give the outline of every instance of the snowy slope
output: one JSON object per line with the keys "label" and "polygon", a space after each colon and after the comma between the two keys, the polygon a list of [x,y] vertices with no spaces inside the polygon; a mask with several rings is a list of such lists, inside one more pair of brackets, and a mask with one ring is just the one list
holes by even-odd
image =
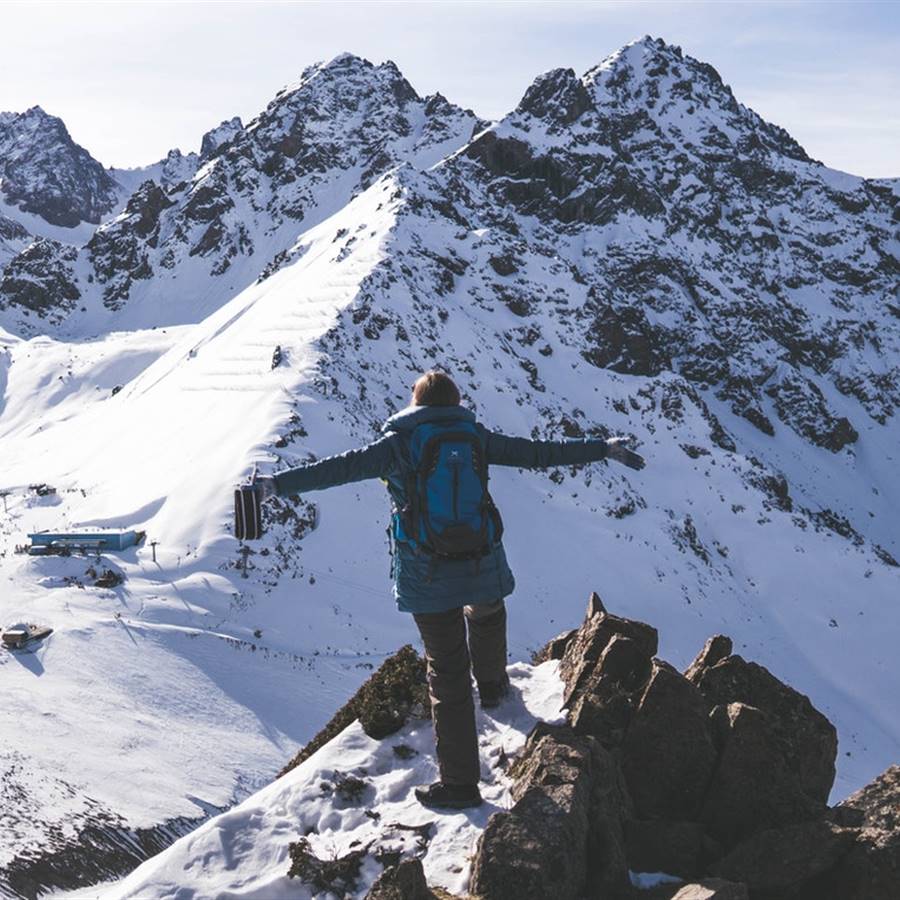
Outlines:
{"label": "snowy slope", "polygon": [[[227,805],[268,778],[332,711],[365,672],[366,658],[346,653],[350,640],[334,627],[352,625],[354,651],[369,645],[375,655],[393,650],[398,631],[373,610],[353,624],[350,611],[335,612],[310,589],[304,599],[289,585],[267,597],[260,582],[244,583],[235,570],[236,543],[228,537],[230,486],[247,472],[247,453],[275,439],[273,426],[290,414],[299,384],[315,361],[308,344],[332,323],[336,309],[352,300],[359,274],[342,283],[329,275],[333,232],[308,234],[303,262],[255,287],[198,327],[113,335],[95,343],[63,344],[44,338],[13,342],[4,360],[7,398],[2,417],[9,513],[4,522],[4,575],[15,587],[3,596],[2,620],[45,618],[58,630],[35,654],[1,656],[8,699],[0,734],[18,736],[3,752],[11,773],[6,790],[22,789],[33,802],[26,812],[5,807],[4,814],[21,828],[4,848],[5,862],[48,832],[84,802],[83,794],[139,826]],[[10,556],[11,545],[36,527],[124,526],[143,527],[161,543],[154,566],[147,546],[116,561],[128,579],[120,590],[81,588],[90,560]],[[42,775],[48,771],[71,789],[71,800],[39,811]],[[268,371],[273,345],[280,339],[293,367]],[[58,493],[39,498],[25,486],[39,473]],[[378,255],[378,243],[355,264],[364,272]],[[91,754],[72,756],[71,746],[90,746]],[[109,387],[124,380],[128,386],[113,397]],[[325,595],[347,589],[339,578]],[[382,188],[365,199],[384,199]]]}
{"label": "snowy slope", "polygon": [[[306,898],[316,894],[297,879],[288,879],[288,844],[307,833],[314,853],[324,860],[339,857],[363,845],[372,847],[357,884],[360,897],[383,868],[371,858],[386,850],[418,855],[417,844],[424,837],[409,826],[424,826],[426,847],[422,859],[428,881],[457,893],[465,892],[469,874],[468,858],[490,815],[513,805],[503,761],[515,756],[536,721],[561,721],[562,684],[556,675],[556,662],[534,668],[521,662],[511,667],[511,698],[492,713],[477,712],[484,801],[483,807],[442,816],[421,807],[412,796],[412,787],[437,778],[430,722],[414,721],[384,741],[373,741],[356,722],[298,767],[146,863],[119,884],[97,893],[107,900],[131,898],[198,898],[203,897]],[[359,799],[341,796],[337,775],[358,777],[366,784]],[[407,759],[399,758],[393,749],[401,745],[415,752]]]}
{"label": "snowy slope", "polygon": [[[586,592],[597,588],[612,608],[659,627],[662,656],[684,666],[710,633],[728,632],[738,648],[805,693],[839,728],[837,797],[844,797],[897,759],[900,734],[896,694],[898,625],[897,426],[896,185],[857,180],[812,163],[791,138],[739,105],[710,69],[648,38],[630,46],[581,78],[563,70],[540,77],[511,116],[469,141],[475,117],[408,93],[398,72],[347,56],[311,70],[255,121],[226,141],[180,194],[148,187],[80,253],[39,244],[15,258],[0,339],[0,425],[8,512],[0,522],[0,620],[45,621],[57,630],[36,653],[0,656],[0,672],[10,700],[0,711],[0,744],[9,795],[29,798],[27,812],[4,803],[0,867],[73,839],[73,831],[102,812],[136,828],[201,815],[241,800],[271,777],[382,658],[415,635],[389,598],[384,489],[370,482],[273,506],[270,534],[249,554],[247,579],[230,528],[230,487],[256,463],[268,471],[360,444],[406,401],[415,375],[436,362],[447,366],[486,425],[519,435],[633,434],[649,465],[638,474],[605,464],[546,473],[493,472],[493,491],[507,523],[506,547],[520,586],[510,601],[511,652],[516,660],[580,619]],[[86,559],[38,559],[11,553],[30,529],[135,526],[160,542],[107,559],[126,579],[114,589],[93,588]],[[50,300],[75,283],[80,295],[24,323],[15,296],[33,284],[53,284]],[[182,845],[142,878],[171,879],[194,851]],[[381,137],[400,109],[406,117],[372,156],[361,154],[370,125]],[[320,111],[293,144],[284,145],[300,109]],[[279,141],[274,175],[247,161]],[[190,250],[212,225],[222,229],[207,258]],[[101,257],[111,264],[105,282],[86,275]],[[123,300],[107,305],[109,285],[123,287]],[[271,850],[277,856],[294,836],[283,833]],[[27,486],[39,482],[57,489],[44,497]],[[286,362],[270,369],[276,343]]]}

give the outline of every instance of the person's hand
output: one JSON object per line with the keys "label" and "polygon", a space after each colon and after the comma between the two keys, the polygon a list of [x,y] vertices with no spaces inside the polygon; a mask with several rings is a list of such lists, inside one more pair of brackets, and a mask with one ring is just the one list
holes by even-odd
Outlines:
{"label": "person's hand", "polygon": [[645,467],[645,463],[643,457],[628,448],[626,444],[630,439],[626,437],[613,437],[606,440],[607,448],[607,457],[614,460],[635,470],[639,470]]}
{"label": "person's hand", "polygon": [[259,495],[261,504],[268,499],[277,495],[274,477],[270,476],[262,476],[256,475],[250,484]]}

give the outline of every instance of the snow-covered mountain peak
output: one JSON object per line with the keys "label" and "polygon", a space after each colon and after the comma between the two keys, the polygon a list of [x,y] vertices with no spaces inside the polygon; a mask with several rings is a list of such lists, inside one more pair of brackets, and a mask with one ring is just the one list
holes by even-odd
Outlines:
{"label": "snow-covered mountain peak", "polygon": [[201,142],[200,159],[204,161],[218,154],[223,146],[233,139],[244,127],[240,117],[236,116],[228,120],[222,121],[219,125],[205,133]]}
{"label": "snow-covered mountain peak", "polygon": [[117,204],[119,196],[118,185],[102,165],[85,150],[74,142],[62,120],[45,112],[40,106],[34,106],[22,113],[0,113],[0,189],[7,204],[23,213],[35,215],[52,225],[72,228],[83,222],[96,223]]}
{"label": "snow-covered mountain peak", "polygon": [[[486,123],[440,96],[420,98],[392,62],[379,65],[348,53],[306,70],[297,84],[280,92],[245,128],[237,117],[206,134],[201,157],[170,154],[164,163],[128,174],[132,191],[148,178],[157,182],[168,197],[164,204],[157,194],[149,212],[155,223],[145,235],[136,230],[133,209],[94,233],[74,271],[75,290],[84,297],[68,327],[77,334],[113,327],[108,313],[119,313],[116,327],[196,321],[260,277],[268,277],[283,264],[298,235],[334,213],[390,169],[405,162],[427,169],[465,145],[475,131]],[[4,294],[0,286],[0,307],[10,306],[15,329],[31,328],[17,314],[25,294]],[[146,192],[134,201],[142,208],[147,200]],[[128,303],[138,297],[148,297],[147,302]],[[55,281],[62,273],[47,273]]]}
{"label": "snow-covered mountain peak", "polygon": [[737,102],[732,91],[713,66],[683,53],[680,47],[668,44],[663,39],[646,36],[622,47],[585,74],[583,82],[590,91],[600,115],[621,119],[624,115],[651,122],[661,131],[659,136],[676,145],[724,147],[726,141],[742,152],[765,148],[796,160],[809,161],[809,157],[800,145],[782,129],[764,121],[757,114]]}
{"label": "snow-covered mountain peak", "polygon": [[396,64],[390,60],[377,65],[366,59],[345,51],[328,61],[315,64],[306,68],[298,82],[287,87],[277,95],[270,107],[283,103],[285,99],[294,98],[305,104],[312,99],[324,102],[327,106],[323,113],[336,107],[354,110],[364,103],[375,104],[386,101],[401,105],[421,98],[402,74]]}
{"label": "snow-covered mountain peak", "polygon": [[[9,510],[0,555],[5,621],[39,617],[57,630],[27,669],[7,658],[8,720],[22,735],[29,796],[47,812],[37,773],[58,765],[61,779],[138,826],[188,819],[246,795],[337,707],[372,655],[393,650],[413,626],[390,615],[382,527],[388,509],[380,484],[355,484],[273,506],[268,534],[242,558],[230,530],[231,485],[257,463],[267,472],[358,446],[406,401],[416,373],[443,364],[487,428],[536,437],[630,434],[649,463],[641,473],[609,465],[528,474],[501,467],[491,473],[519,586],[510,603],[511,651],[519,659],[575,614],[574,603],[598,579],[623,611],[665,624],[669,658],[684,664],[713,629],[732,632],[739,646],[821,701],[841,731],[840,786],[844,794],[883,768],[897,741],[897,716],[891,717],[897,607],[896,453],[900,403],[898,181],[865,181],[804,160],[781,132],[736,103],[714,73],[670,46],[644,38],[583,77],[563,68],[539,76],[515,111],[491,127],[440,96],[412,96],[395,67],[347,55],[309,69],[245,127],[235,119],[212,130],[207,158],[178,154],[127,177],[131,200],[81,248],[39,239],[0,219],[0,253],[14,254],[0,278],[0,322],[12,332],[0,357],[0,419]],[[12,553],[29,530],[105,526],[139,528],[158,543],[110,560],[127,582],[100,595],[80,557],[43,559]],[[44,711],[53,703],[60,737],[50,744]],[[80,699],[109,684],[85,721]],[[69,748],[93,739],[98,751],[86,762]],[[12,854],[26,857],[35,842],[12,837]],[[115,714],[123,729],[97,735]]]}

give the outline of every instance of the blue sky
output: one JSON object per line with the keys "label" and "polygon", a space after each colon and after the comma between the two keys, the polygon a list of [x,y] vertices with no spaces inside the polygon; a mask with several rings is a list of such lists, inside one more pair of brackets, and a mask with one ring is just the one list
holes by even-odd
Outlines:
{"label": "blue sky", "polygon": [[140,165],[162,157],[169,148],[198,149],[202,132],[236,113],[249,121],[285,83],[293,81],[307,64],[347,50],[377,62],[392,58],[421,95],[437,91],[486,117],[498,117],[513,107],[535,75],[560,65],[574,68],[579,74],[628,41],[649,34],[680,46],[689,54],[714,65],[741,101],[792,133],[814,157],[835,168],[870,177],[900,177],[900,0],[877,2],[562,2],[383,2],[342,3],[165,3],[13,3],[0,6],[4,42],[0,62],[0,110],[20,110],[37,103],[65,120],[73,136],[106,165]]}

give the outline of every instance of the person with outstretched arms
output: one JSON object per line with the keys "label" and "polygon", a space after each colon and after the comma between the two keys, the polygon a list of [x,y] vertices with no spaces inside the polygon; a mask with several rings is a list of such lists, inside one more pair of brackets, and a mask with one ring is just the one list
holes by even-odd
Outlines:
{"label": "person with outstretched arms", "polygon": [[474,675],[483,709],[499,706],[508,692],[505,598],[516,586],[502,546],[502,519],[488,491],[489,465],[536,469],[609,460],[637,469],[644,468],[644,459],[626,446],[624,439],[535,440],[488,431],[461,402],[458,388],[447,373],[431,370],[415,381],[410,405],[385,421],[382,437],[367,446],[267,476],[255,475],[252,486],[261,503],[273,496],[287,496],[373,478],[385,480],[392,502],[391,536],[394,594],[399,610],[412,614],[424,644],[440,776],[439,782],[415,789],[420,803],[433,808],[458,809],[480,805],[480,770],[471,679]]}

